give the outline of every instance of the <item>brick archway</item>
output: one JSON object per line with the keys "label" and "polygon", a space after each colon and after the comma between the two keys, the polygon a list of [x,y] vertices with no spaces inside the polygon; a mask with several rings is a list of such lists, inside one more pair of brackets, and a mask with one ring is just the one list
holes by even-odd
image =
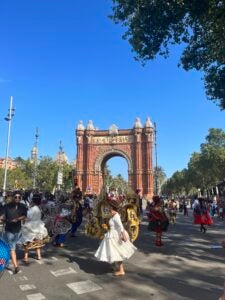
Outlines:
{"label": "brick archway", "polygon": [[152,197],[153,191],[153,175],[152,158],[153,136],[153,127],[149,117],[143,129],[139,119],[137,119],[133,129],[120,130],[114,125],[111,126],[109,130],[98,130],[94,128],[92,121],[89,121],[86,129],[80,121],[76,131],[77,143],[76,178],[77,182],[84,193],[88,189],[99,194],[103,185],[103,168],[106,162],[111,158],[117,156],[123,157],[127,161],[128,167],[128,184],[133,190],[140,189],[142,194],[147,196],[148,198]]}

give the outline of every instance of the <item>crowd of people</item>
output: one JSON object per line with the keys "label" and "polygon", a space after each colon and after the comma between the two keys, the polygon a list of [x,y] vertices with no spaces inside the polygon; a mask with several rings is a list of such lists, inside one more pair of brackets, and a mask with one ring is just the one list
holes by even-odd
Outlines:
{"label": "crowd of people", "polygon": [[[35,257],[38,261],[42,259],[41,248],[51,240],[54,246],[61,248],[65,246],[68,235],[72,238],[76,236],[77,231],[88,211],[92,211],[98,200],[97,195],[88,193],[84,196],[78,186],[70,194],[58,191],[55,195],[47,194],[42,194],[36,191],[15,191],[5,197],[4,202],[0,198],[0,219],[4,223],[5,233],[5,238],[10,248],[11,254],[11,259],[14,266],[14,272],[18,273],[19,269],[16,252],[17,245],[21,246],[24,252],[23,263],[29,264],[29,256],[31,251],[35,250]],[[175,226],[178,211],[183,212],[184,216],[188,216],[188,202],[193,211],[193,223],[200,225],[200,231],[206,233],[208,225],[213,225],[212,217],[217,213],[219,217],[224,218],[223,212],[220,209],[221,205],[219,201],[208,202],[204,198],[199,197],[192,201],[174,199],[166,200],[156,195],[152,197],[152,200],[147,202],[146,210],[142,208],[143,202],[139,192],[138,195],[138,204],[139,208],[138,213],[140,218],[146,213],[149,223],[148,230],[155,232],[155,246],[159,247],[163,246],[162,238],[163,232],[167,231],[170,223]],[[108,224],[108,229],[95,254],[96,259],[112,264],[115,276],[120,276],[125,275],[124,260],[130,258],[136,250],[124,225],[121,220],[119,207],[125,198],[125,196],[116,198],[107,196],[107,200],[110,208],[110,218]]]}
{"label": "crowd of people", "polygon": [[[71,238],[76,237],[76,232],[82,222],[83,218],[88,212],[93,210],[95,204],[98,200],[95,194],[88,193],[83,195],[79,187],[76,187],[70,194],[60,191],[54,195],[48,194],[43,194],[37,191],[15,191],[0,199],[1,206],[0,215],[0,219],[4,226],[4,237],[8,244],[11,252],[11,260],[14,267],[14,274],[18,273],[19,269],[16,251],[17,246],[21,246],[24,252],[23,263],[28,265],[30,252],[35,251],[35,259],[42,260],[41,249],[50,241],[57,247],[63,248],[69,233]],[[107,197],[109,202],[110,212],[109,229],[101,243],[95,255],[98,260],[113,263],[115,276],[120,276],[125,274],[124,266],[122,262],[133,254],[136,249],[130,240],[129,235],[123,226],[118,210],[119,202]]]}
{"label": "crowd of people", "polygon": [[42,260],[41,249],[45,244],[51,240],[56,247],[64,247],[65,240],[68,232],[74,237],[79,226],[81,225],[83,216],[82,211],[83,209],[81,204],[82,198],[82,193],[78,187],[72,194],[69,194],[60,192],[55,194],[56,195],[43,194],[36,191],[25,192],[21,191],[15,191],[11,193],[8,193],[5,199],[1,199],[0,219],[4,226],[4,236],[10,248],[11,254],[11,259],[14,266],[14,272],[18,274],[19,268],[16,253],[17,244],[21,246],[24,252],[23,262],[29,265],[29,253],[33,250],[36,252],[35,259]]}

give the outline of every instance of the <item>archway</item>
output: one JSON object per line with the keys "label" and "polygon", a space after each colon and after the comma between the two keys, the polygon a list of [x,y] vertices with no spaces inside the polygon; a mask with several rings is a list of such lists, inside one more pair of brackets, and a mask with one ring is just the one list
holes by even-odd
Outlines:
{"label": "archway", "polygon": [[113,156],[112,154],[108,155],[105,156],[101,163],[101,168],[104,190],[108,192],[115,191],[120,195],[124,195],[129,190],[128,179],[128,162],[126,158],[124,156],[115,154],[114,152]]}
{"label": "archway", "polygon": [[118,156],[125,158],[128,165],[128,184],[134,191],[138,189],[149,198],[153,193],[153,175],[152,158],[153,136],[154,129],[149,117],[147,120],[143,128],[139,118],[137,118],[135,123],[133,129],[119,130],[116,125],[112,125],[108,130],[101,130],[95,129],[92,121],[89,121],[87,127],[85,128],[82,122],[79,123],[76,131],[77,141],[76,179],[83,192],[90,190],[95,193],[99,194],[103,185],[102,165],[108,160],[113,157]]}

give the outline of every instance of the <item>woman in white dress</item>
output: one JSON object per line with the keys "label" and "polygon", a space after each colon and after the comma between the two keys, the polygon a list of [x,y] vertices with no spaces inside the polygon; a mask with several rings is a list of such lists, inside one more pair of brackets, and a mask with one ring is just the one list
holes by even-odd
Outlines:
{"label": "woman in white dress", "polygon": [[118,263],[118,271],[114,271],[114,275],[119,276],[125,275],[123,260],[130,258],[135,252],[136,248],[130,241],[129,236],[127,232],[124,228],[119,214],[117,211],[119,206],[118,201],[112,200],[109,202],[110,206],[111,217],[109,221],[109,225],[110,229],[106,234],[95,254],[95,256],[98,260],[110,263],[110,264],[114,264]]}
{"label": "woman in white dress", "polygon": [[[48,232],[43,221],[41,220],[42,216],[42,213],[40,208],[39,208],[41,201],[41,195],[37,194],[33,196],[31,208],[29,210],[28,209],[26,222],[22,225],[21,233],[22,235],[20,240],[21,244],[23,244],[25,249],[24,258],[24,263],[28,262],[28,258],[29,252],[27,245],[35,240],[42,240],[48,236]],[[40,247],[38,247],[34,250],[36,250],[36,257],[39,261],[41,258],[41,254]]]}

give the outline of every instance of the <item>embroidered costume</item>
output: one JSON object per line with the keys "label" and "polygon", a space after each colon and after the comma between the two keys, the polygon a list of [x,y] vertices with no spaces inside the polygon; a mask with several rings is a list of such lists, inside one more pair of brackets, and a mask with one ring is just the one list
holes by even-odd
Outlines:
{"label": "embroidered costume", "polygon": [[148,229],[151,231],[157,232],[156,233],[156,238],[155,245],[158,246],[162,246],[163,244],[161,240],[162,234],[162,232],[167,231],[167,230],[169,223],[168,219],[163,209],[163,207],[160,199],[159,196],[153,196],[153,201],[150,206],[148,215],[149,221]]}

